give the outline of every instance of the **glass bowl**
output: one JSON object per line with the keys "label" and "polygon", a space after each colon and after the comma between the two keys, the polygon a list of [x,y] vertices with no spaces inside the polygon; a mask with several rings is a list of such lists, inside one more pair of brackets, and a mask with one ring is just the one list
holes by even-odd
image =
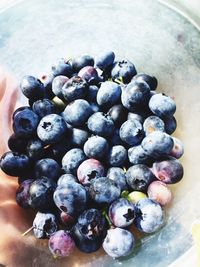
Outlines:
{"label": "glass bowl", "polygon": [[[199,139],[200,127],[199,119],[200,111],[200,31],[184,17],[168,7],[155,0],[117,0],[113,1],[101,0],[73,0],[47,1],[31,0],[20,3],[0,14],[0,61],[17,79],[26,74],[40,76],[49,72],[51,64],[59,57],[71,57],[87,53],[95,56],[102,50],[114,50],[118,59],[128,58],[136,65],[138,72],[145,72],[156,76],[159,81],[158,91],[161,91],[175,98],[177,105],[176,118],[179,126],[173,135],[183,140],[185,147],[185,154],[181,160],[185,170],[184,179],[176,185],[170,186],[174,195],[173,204],[166,210],[167,222],[163,229],[157,233],[143,238],[132,255],[124,259],[115,260],[106,255],[102,249],[89,255],[76,251],[69,259],[56,261],[50,256],[46,244],[41,241],[37,241],[37,252],[26,256],[26,262],[21,262],[19,266],[68,266],[72,267],[79,266],[104,266],[165,267],[182,255],[191,247],[193,242],[190,232],[190,227],[194,220],[200,218],[200,210],[198,206],[200,199],[199,159],[200,143]],[[2,128],[1,143],[1,152],[5,151],[7,139],[11,131],[11,113],[15,105],[24,105],[27,101],[19,94],[17,95],[18,89],[12,85],[8,85],[1,99],[0,119]]]}

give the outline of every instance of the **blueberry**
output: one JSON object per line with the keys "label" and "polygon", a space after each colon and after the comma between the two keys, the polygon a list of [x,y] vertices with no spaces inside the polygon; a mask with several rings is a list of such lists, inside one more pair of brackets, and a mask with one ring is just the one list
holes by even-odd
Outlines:
{"label": "blueberry", "polygon": [[100,110],[100,108],[97,103],[93,102],[95,103],[90,103],[90,106],[92,110],[92,113],[99,112]]}
{"label": "blueberry", "polygon": [[13,152],[24,153],[26,152],[26,149],[28,140],[22,136],[19,136],[15,134],[13,134],[9,137],[8,141],[8,145],[9,149],[13,151]]}
{"label": "blueberry", "polygon": [[51,179],[45,178],[47,177],[43,177],[41,178],[36,180],[31,184],[29,192],[30,196],[30,203],[31,207],[40,211],[46,211],[51,210],[54,206],[53,197],[53,193],[55,190],[56,186],[55,182]]}
{"label": "blueberry", "polygon": [[72,61],[72,65],[73,71],[77,73],[78,72],[83,68],[87,66],[94,66],[94,61],[93,57],[92,57],[89,55],[84,55],[73,59]]}
{"label": "blueberry", "polygon": [[155,131],[159,131],[164,132],[165,130],[165,125],[163,121],[163,120],[156,116],[150,116],[146,118],[143,124],[144,131],[146,135],[147,135],[152,132]]}
{"label": "blueberry", "polygon": [[87,95],[87,99],[91,104],[91,102],[95,102],[96,101],[96,97],[99,89],[96,85],[90,85],[88,89]]}
{"label": "blueberry", "polygon": [[105,171],[104,166],[98,160],[94,159],[88,159],[84,161],[83,161],[80,166],[79,166],[77,171],[77,175],[79,182],[83,184],[84,185],[90,185],[90,181],[98,177],[102,177],[104,175]]}
{"label": "blueberry", "polygon": [[47,99],[41,99],[43,100],[38,100],[35,102],[33,104],[32,108],[35,113],[41,118],[52,113],[55,113],[56,110],[55,105],[51,100]]}
{"label": "blueberry", "polygon": [[121,95],[121,88],[118,84],[111,81],[106,81],[102,83],[98,91],[96,100],[99,106],[104,109],[108,109],[112,107],[114,104],[119,103]]}
{"label": "blueberry", "polygon": [[[115,229],[110,229],[107,231],[107,235],[103,243],[103,248],[107,254],[113,258],[117,258],[130,255],[132,253],[135,243],[135,239],[132,233],[127,230],[119,228],[113,228]],[[120,243],[119,241],[120,239]]]}
{"label": "blueberry", "polygon": [[154,158],[157,158],[163,155],[166,155],[170,153],[172,149],[174,144],[173,139],[167,134],[159,131],[155,131],[151,133],[144,138],[141,144],[146,154]]}
{"label": "blueberry", "polygon": [[172,194],[170,190],[165,183],[164,183],[160,181],[153,181],[149,186],[147,191],[148,195],[149,198],[157,202],[161,205],[163,206],[169,204],[171,202],[172,198]]}
{"label": "blueberry", "polygon": [[102,70],[106,70],[107,68],[113,64],[115,57],[115,55],[113,51],[107,51],[102,53],[101,53],[95,58],[96,66]]}
{"label": "blueberry", "polygon": [[151,182],[155,180],[154,174],[152,172],[146,165],[142,164],[138,164],[133,166],[132,166],[127,170],[126,175],[127,182],[131,189],[138,191],[146,192],[148,187]]}
{"label": "blueberry", "polygon": [[46,159],[42,159],[36,162],[35,167],[35,173],[37,178],[44,177],[48,177],[46,178],[52,179],[56,181],[59,177],[61,173],[61,169],[57,162],[54,160],[50,158],[44,158]]}
{"label": "blueberry", "polygon": [[165,124],[165,129],[166,133],[170,134],[170,135],[176,130],[177,124],[176,120],[174,116],[170,117],[163,118],[163,120]]}
{"label": "blueberry", "polygon": [[71,229],[74,224],[75,220],[73,217],[62,211],[58,210],[57,214],[57,218],[58,218],[60,224],[63,226],[68,229]]}
{"label": "blueberry", "polygon": [[160,117],[172,117],[176,110],[176,105],[173,99],[168,96],[165,95],[160,93],[161,94],[156,94],[152,96],[149,102],[149,107],[152,112],[156,115]]}
{"label": "blueberry", "polygon": [[81,185],[75,182],[70,182],[72,183],[67,183],[64,185],[62,184],[56,188],[56,189],[53,196],[56,206],[62,211],[73,217],[74,217],[80,214],[86,208],[87,202],[87,193],[85,188]]}
{"label": "blueberry", "polygon": [[128,200],[124,198],[120,198],[112,202],[112,203],[109,208],[109,212],[108,214],[111,221],[116,227],[122,227],[120,228],[126,227],[132,224],[134,220],[135,216],[135,211],[134,204],[128,201]]}
{"label": "blueberry", "polygon": [[92,110],[89,103],[85,100],[81,99],[78,99],[68,104],[63,113],[64,118],[66,121],[68,123],[74,126],[82,126],[87,120],[92,113]]}
{"label": "blueberry", "polygon": [[173,137],[172,138],[174,142],[174,145],[170,153],[170,157],[171,156],[178,159],[184,154],[184,147],[182,141],[180,139]]}
{"label": "blueberry", "polygon": [[121,100],[124,107],[128,109],[129,111],[136,112],[139,110],[140,110],[144,107],[142,106],[146,106],[149,100],[150,94],[150,89],[147,83],[144,82],[132,81],[122,90]]}
{"label": "blueberry", "polygon": [[88,158],[100,159],[104,157],[108,150],[108,143],[106,139],[100,136],[93,136],[89,138],[84,145],[84,152]]}
{"label": "blueberry", "polygon": [[60,231],[55,232],[50,238],[48,243],[50,252],[52,253],[55,258],[61,257],[59,258],[67,257],[70,255],[71,255],[75,248],[75,244],[70,234],[63,230],[58,230]]}
{"label": "blueberry", "polygon": [[127,120],[134,120],[132,121],[137,120],[142,124],[143,124],[144,120],[143,116],[137,113],[129,112],[127,118]]}
{"label": "blueberry", "polygon": [[64,175],[60,176],[57,182],[57,185],[60,186],[64,186],[69,183],[76,182],[78,181],[76,177],[74,175],[70,174],[62,174]]}
{"label": "blueberry", "polygon": [[83,79],[90,85],[97,85],[99,82],[100,81],[97,70],[94,67],[90,66],[86,66],[84,67],[78,72],[78,76],[79,76]]}
{"label": "blueberry", "polygon": [[32,179],[26,179],[28,180],[24,180],[19,186],[16,191],[16,201],[19,206],[23,208],[29,208],[30,206],[30,197],[29,190],[31,185],[34,180]]}
{"label": "blueberry", "polygon": [[64,85],[69,79],[68,77],[61,75],[57,76],[53,79],[52,85],[52,89],[53,93],[61,99],[63,99],[62,88]]}
{"label": "blueberry", "polygon": [[21,89],[23,94],[28,98],[34,101],[40,99],[44,98],[44,92],[45,92],[43,83],[38,79],[33,76],[27,75],[23,77],[21,81],[20,86]]}
{"label": "blueberry", "polygon": [[133,78],[133,80],[136,80],[140,82],[146,82],[149,86],[151,91],[152,90],[156,90],[158,83],[157,79],[153,76],[151,76],[147,74],[143,73],[140,73],[136,75]]}
{"label": "blueberry", "polygon": [[152,170],[157,179],[158,179],[165,183],[169,184],[173,184],[179,182],[183,177],[184,172],[183,167],[180,162],[176,159],[170,158],[172,159],[167,159],[159,162],[155,162],[153,165]]}
{"label": "blueberry", "polygon": [[86,253],[90,253],[95,251],[99,249],[101,246],[107,230],[107,224],[105,219],[100,211],[96,209],[89,209],[87,210],[86,210],[79,216],[78,221],[75,225],[73,229],[73,236],[77,247],[82,251]]}
{"label": "blueberry", "polygon": [[101,204],[108,204],[119,198],[121,191],[112,180],[111,180],[106,177],[99,177],[95,179],[90,180],[92,181],[91,182],[89,189],[89,193],[91,197],[96,203]]}
{"label": "blueberry", "polygon": [[64,156],[62,160],[62,166],[63,170],[67,173],[71,173],[75,175],[76,175],[77,170],[79,166],[86,158],[86,156],[82,150],[78,148],[74,148],[70,150],[64,155]]}
{"label": "blueberry", "polygon": [[34,135],[37,128],[39,122],[39,118],[38,115],[31,110],[27,109],[24,109],[24,110],[17,112],[14,117],[13,124],[13,130],[15,134],[21,136],[26,137],[30,137]]}
{"label": "blueberry", "polygon": [[136,217],[134,222],[136,227],[141,231],[147,233],[152,233],[158,230],[163,226],[164,222],[164,213],[159,203],[148,198],[146,198],[138,201],[135,207],[136,207]]}
{"label": "blueberry", "polygon": [[28,156],[24,154],[20,154],[17,152],[13,152],[9,151],[5,153],[4,153],[1,158],[0,161],[0,166],[3,172],[4,172],[8,175],[13,176],[22,176],[27,173],[27,172],[31,166],[31,164],[30,160]]}
{"label": "blueberry", "polygon": [[109,109],[108,114],[111,118],[115,124],[115,126],[120,127],[123,122],[126,121],[128,111],[127,113],[127,111],[123,106],[122,104],[117,104],[113,106]]}
{"label": "blueberry", "polygon": [[128,149],[128,158],[130,163],[134,165],[139,164],[148,164],[150,161],[150,156],[147,155],[141,145],[136,145],[138,146],[134,146]]}
{"label": "blueberry", "polygon": [[114,80],[118,79],[123,81],[122,82],[126,84],[130,82],[133,76],[135,76],[137,73],[134,64],[127,60],[121,60],[123,61],[118,61],[113,64],[113,67],[111,73],[112,79]]}
{"label": "blueberry", "polygon": [[21,112],[21,111],[28,110],[30,111],[31,110],[30,106],[22,106],[18,108],[13,112],[12,117],[13,121],[15,117],[15,116]]}
{"label": "blueberry", "polygon": [[57,142],[53,144],[48,148],[51,156],[52,157],[56,160],[60,162],[65,154],[70,150],[72,144],[69,143],[70,140],[67,139],[67,137],[65,137],[61,139]]}
{"label": "blueberry", "polygon": [[47,115],[41,119],[37,128],[37,132],[38,136],[44,143],[48,144],[52,144],[57,142],[66,134],[67,128],[66,124],[63,118],[60,116],[56,114],[51,114]]}
{"label": "blueberry", "polygon": [[108,156],[108,161],[111,167],[112,166],[116,167],[123,166],[127,158],[127,150],[121,145],[115,145],[117,146],[113,146],[109,151]]}
{"label": "blueberry", "polygon": [[138,145],[142,140],[144,136],[143,128],[141,123],[137,120],[127,120],[121,125],[119,135],[120,133],[120,137],[123,141],[132,146],[134,145]]}
{"label": "blueberry", "polygon": [[45,213],[37,212],[37,213],[33,221],[33,232],[36,238],[41,239],[49,238],[49,237],[57,231],[58,227],[57,221],[55,215],[50,213]]}
{"label": "blueberry", "polygon": [[72,68],[70,64],[63,58],[60,58],[52,67],[52,72],[54,76],[63,75],[69,77],[71,77],[72,73]]}
{"label": "blueberry", "polygon": [[77,99],[84,98],[86,95],[88,90],[88,86],[85,80],[78,76],[74,76],[70,79],[63,85],[62,90],[62,94],[65,100],[66,100],[69,102],[70,102]]}
{"label": "blueberry", "polygon": [[27,146],[26,151],[27,149],[27,154],[30,158],[35,160],[43,158],[43,157],[45,154],[44,144],[40,139],[36,138],[34,139],[29,140]]}
{"label": "blueberry", "polygon": [[107,178],[109,178],[109,179],[114,181],[114,182],[117,186],[118,187],[119,187],[121,191],[127,190],[128,188],[126,180],[126,176],[124,170],[118,167],[112,167],[108,169],[107,174]]}
{"label": "blueberry", "polygon": [[113,132],[115,127],[114,128],[114,123],[109,115],[105,115],[105,114],[101,112],[97,112],[95,113],[89,117],[87,125],[89,130],[94,134],[105,137],[107,137],[111,136]]}
{"label": "blueberry", "polygon": [[72,128],[72,129],[69,142],[70,142],[71,146],[79,147],[83,147],[84,144],[87,140],[89,136],[89,134],[86,130],[78,128]]}

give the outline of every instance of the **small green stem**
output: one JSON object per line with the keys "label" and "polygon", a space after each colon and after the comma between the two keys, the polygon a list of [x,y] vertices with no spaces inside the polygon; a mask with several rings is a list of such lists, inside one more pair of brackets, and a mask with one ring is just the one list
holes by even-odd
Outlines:
{"label": "small green stem", "polygon": [[103,213],[103,215],[107,221],[110,227],[113,226],[113,225],[110,219],[107,214],[106,210],[103,210],[102,215]]}

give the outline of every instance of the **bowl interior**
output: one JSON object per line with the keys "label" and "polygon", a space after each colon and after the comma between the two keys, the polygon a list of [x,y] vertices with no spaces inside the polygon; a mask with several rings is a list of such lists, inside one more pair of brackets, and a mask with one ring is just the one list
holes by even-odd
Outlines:
{"label": "bowl interior", "polygon": [[[156,234],[143,238],[140,245],[131,256],[122,260],[113,260],[101,250],[90,255],[86,255],[77,251],[74,255],[65,261],[56,262],[42,252],[46,250],[41,246],[41,254],[37,257],[38,267],[45,257],[46,266],[66,266],[66,261],[69,266],[117,266],[122,264],[124,266],[165,267],[185,252],[192,245],[192,239],[190,235],[190,227],[193,221],[200,216],[198,205],[200,198],[199,190],[200,182],[198,169],[200,145],[199,139],[200,127],[199,119],[200,115],[200,33],[190,22],[179,14],[156,1],[150,0],[130,0],[100,1],[96,0],[58,1],[50,0],[47,5],[45,1],[31,0],[19,4],[0,14],[0,61],[18,78],[25,74],[40,75],[48,73],[51,65],[59,57],[71,57],[87,53],[95,56],[99,51],[108,50],[114,50],[118,59],[128,58],[136,65],[138,72],[144,72],[157,76],[159,83],[158,90],[174,97],[177,104],[177,111],[175,116],[179,125],[174,135],[184,141],[185,147],[185,155],[181,160],[184,166],[185,172],[184,178],[179,184],[171,186],[174,196],[173,204],[166,210],[167,218],[167,225]],[[24,105],[25,99],[20,96],[19,102]]]}

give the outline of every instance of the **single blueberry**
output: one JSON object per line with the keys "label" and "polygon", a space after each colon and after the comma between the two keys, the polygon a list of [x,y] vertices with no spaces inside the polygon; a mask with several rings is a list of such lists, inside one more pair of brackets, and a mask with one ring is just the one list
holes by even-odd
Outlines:
{"label": "single blueberry", "polygon": [[126,179],[125,171],[121,168],[117,167],[112,167],[108,169],[107,174],[107,178],[109,178],[109,179],[114,181],[117,186],[121,189],[121,191],[127,190],[128,188],[127,184]]}
{"label": "single blueberry", "polygon": [[95,58],[96,66],[102,70],[106,70],[107,68],[113,64],[115,57],[115,55],[113,51],[107,51],[102,53],[101,53]]}
{"label": "single blueberry", "polygon": [[146,118],[143,124],[144,131],[146,135],[147,135],[152,132],[155,131],[159,131],[164,132],[165,130],[165,125],[162,119],[156,116],[150,116]]}
{"label": "single blueberry", "polygon": [[127,120],[121,125],[119,135],[120,133],[120,137],[122,140],[123,141],[132,146],[134,145],[138,145],[142,140],[144,136],[143,128],[141,123],[137,120]]}
{"label": "single blueberry", "polygon": [[100,136],[92,136],[85,142],[83,150],[84,150],[84,152],[88,158],[100,159],[104,157],[105,154],[107,153],[109,145],[106,139]]}
{"label": "single blueberry", "polygon": [[75,175],[76,175],[77,170],[80,164],[86,159],[86,155],[84,153],[82,149],[78,148],[74,148],[70,150],[64,155],[64,156],[62,160],[62,166],[63,170],[67,173],[71,173]]}
{"label": "single blueberry", "polygon": [[127,116],[128,112],[127,109],[124,108],[122,104],[117,104],[113,106],[109,109],[108,114],[111,118],[117,127],[120,127],[123,122],[126,121]]}
{"label": "single blueberry", "polygon": [[137,73],[135,67],[133,63],[127,60],[121,60],[123,61],[118,61],[114,63],[112,68],[111,75],[113,80],[119,79],[117,80],[122,80],[122,82],[126,84],[130,82],[133,76],[135,76]]}
{"label": "single blueberry", "polygon": [[38,79],[33,76],[27,75],[23,77],[20,84],[20,89],[21,87],[22,92],[27,98],[32,100],[33,101],[44,98],[44,96],[45,92],[43,83]]}
{"label": "single blueberry", "polygon": [[34,180],[32,179],[27,179],[20,183],[20,184],[16,191],[16,201],[19,206],[23,208],[30,208],[30,196],[29,191],[30,187]]}
{"label": "single blueberry", "polygon": [[134,165],[139,164],[148,164],[150,161],[150,156],[147,155],[141,145],[136,145],[138,146],[134,146],[128,149],[128,158],[130,163]]}
{"label": "single blueberry", "polygon": [[170,135],[176,130],[177,124],[176,120],[174,116],[170,117],[167,117],[163,118],[163,120],[165,124],[165,129],[166,133],[170,134]]}
{"label": "single blueberry", "polygon": [[61,75],[57,76],[53,79],[52,85],[52,89],[53,93],[61,99],[63,100],[62,88],[64,85],[69,79],[68,77]]}
{"label": "single blueberry", "polygon": [[94,66],[94,61],[93,57],[92,57],[89,55],[84,55],[73,59],[72,61],[72,65],[73,71],[77,73],[83,68],[87,66]]}
{"label": "single blueberry", "polygon": [[176,105],[174,100],[168,96],[165,95],[160,93],[161,94],[156,94],[151,97],[149,103],[149,107],[152,112],[156,115],[160,117],[172,117],[176,110]]}
{"label": "single blueberry", "polygon": [[52,67],[52,72],[54,76],[63,75],[69,77],[71,77],[72,73],[72,66],[69,64],[70,63],[63,58],[60,58]]}
{"label": "single blueberry", "polygon": [[83,147],[84,144],[87,140],[89,136],[89,134],[86,130],[78,128],[72,128],[72,130],[70,136],[69,141],[71,145],[72,146],[79,147]]}
{"label": "single blueberry", "polygon": [[19,136],[15,134],[13,134],[9,137],[8,141],[8,145],[9,149],[13,151],[13,152],[24,153],[26,152],[26,148],[27,146],[28,140],[22,136]]}
{"label": "single blueberry", "polygon": [[84,67],[78,72],[78,76],[85,80],[89,85],[97,85],[99,83],[100,79],[98,75],[98,73],[96,69],[94,67],[90,66],[86,66]]}
{"label": "single blueberry", "polygon": [[26,148],[27,155],[32,159],[37,160],[43,158],[45,154],[44,144],[40,139],[36,138],[29,140]]}
{"label": "single blueberry", "polygon": [[78,182],[77,177],[73,176],[75,175],[69,174],[64,174],[60,176],[57,182],[57,185],[60,186],[64,186],[69,183],[76,182]]}
{"label": "single blueberry", "polygon": [[38,100],[35,102],[34,102],[32,106],[32,110],[41,118],[52,113],[55,113],[56,109],[55,105],[51,100],[47,99],[41,99],[43,100]]}
{"label": "single blueberry", "polygon": [[57,180],[61,174],[61,169],[57,162],[54,160],[50,158],[44,158],[46,159],[42,159],[36,162],[35,167],[35,172],[36,178],[45,177],[50,178],[48,179],[52,179],[56,181],[58,181]]}
{"label": "single blueberry", "polygon": [[111,166],[118,167],[123,166],[123,165],[125,162],[127,158],[127,150],[121,145],[117,145],[115,146],[114,146],[109,150],[108,155],[108,161],[110,165]]}
{"label": "single blueberry", "polygon": [[143,82],[143,81],[147,83],[149,86],[151,91],[152,90],[156,90],[158,83],[157,79],[153,76],[151,76],[147,74],[143,73],[140,73],[136,75],[133,78],[133,80],[136,80],[140,82],[140,81]]}

